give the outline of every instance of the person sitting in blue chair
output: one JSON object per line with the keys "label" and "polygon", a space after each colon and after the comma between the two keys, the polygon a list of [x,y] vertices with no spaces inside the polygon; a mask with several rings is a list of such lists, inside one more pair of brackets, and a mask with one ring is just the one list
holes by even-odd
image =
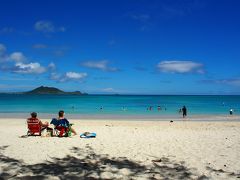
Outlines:
{"label": "person sitting in blue chair", "polygon": [[72,124],[70,124],[68,120],[64,117],[64,111],[62,110],[60,110],[58,114],[60,116],[57,119],[55,118],[54,117],[50,123],[51,125],[52,123],[59,132],[60,130],[59,137],[63,137],[63,135],[64,133],[66,137],[67,136],[71,135],[71,131],[74,135],[77,135],[76,131],[72,128]]}

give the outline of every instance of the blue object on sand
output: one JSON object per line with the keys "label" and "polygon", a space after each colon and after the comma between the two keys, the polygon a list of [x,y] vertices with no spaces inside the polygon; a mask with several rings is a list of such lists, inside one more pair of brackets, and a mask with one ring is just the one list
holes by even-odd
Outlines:
{"label": "blue object on sand", "polygon": [[96,137],[96,133],[85,132],[81,134],[80,133],[80,138],[95,138]]}

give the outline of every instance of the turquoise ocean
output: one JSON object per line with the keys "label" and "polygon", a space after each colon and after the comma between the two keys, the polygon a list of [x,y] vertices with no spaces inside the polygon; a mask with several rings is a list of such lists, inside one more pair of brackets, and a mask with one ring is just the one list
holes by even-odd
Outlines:
{"label": "turquoise ocean", "polygon": [[[179,109],[184,105],[186,106],[190,115],[228,115],[231,108],[234,109],[234,114],[240,115],[240,96],[236,96],[202,95],[197,96],[193,95],[121,95],[88,95],[84,96],[70,95],[35,95],[13,94],[0,94],[0,114],[8,113],[6,114],[17,113],[29,113],[33,111],[40,113],[55,114],[60,110],[64,110],[68,114],[78,114],[92,116],[102,115],[135,116],[133,115],[142,116],[152,116],[150,115],[159,116],[172,116],[179,115]],[[147,110],[152,105],[152,111]],[[158,110],[157,106],[161,106],[161,110]]]}

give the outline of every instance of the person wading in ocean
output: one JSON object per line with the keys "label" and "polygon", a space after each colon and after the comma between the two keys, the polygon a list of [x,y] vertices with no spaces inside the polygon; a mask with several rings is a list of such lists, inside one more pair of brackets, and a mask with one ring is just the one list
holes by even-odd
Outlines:
{"label": "person wading in ocean", "polygon": [[187,115],[187,110],[186,106],[183,106],[182,111],[183,117],[184,119]]}

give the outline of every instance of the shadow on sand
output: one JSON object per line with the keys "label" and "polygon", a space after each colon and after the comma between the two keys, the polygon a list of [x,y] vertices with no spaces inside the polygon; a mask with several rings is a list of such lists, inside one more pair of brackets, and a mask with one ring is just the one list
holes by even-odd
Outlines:
{"label": "shadow on sand", "polygon": [[152,161],[149,165],[143,165],[143,163],[131,161],[124,157],[115,158],[111,158],[107,155],[96,154],[92,148],[89,145],[82,149],[75,147],[71,148],[71,154],[63,158],[51,158],[51,160],[44,163],[42,163],[31,165],[26,164],[21,160],[14,159],[6,156],[3,153],[7,146],[2,146],[0,149],[0,179],[10,179],[8,178],[17,179],[209,179],[205,176],[200,176],[194,173],[195,169],[190,169],[184,166],[184,162],[178,163],[170,161],[170,159],[166,158],[157,159]]}
{"label": "shadow on sand", "polygon": [[225,170],[221,169],[215,169],[209,166],[207,166],[206,169],[212,173],[216,173],[214,174],[219,175],[224,174],[225,176],[233,179],[234,178],[235,179],[240,178],[240,174],[238,172],[238,174],[233,172],[229,172]]}

